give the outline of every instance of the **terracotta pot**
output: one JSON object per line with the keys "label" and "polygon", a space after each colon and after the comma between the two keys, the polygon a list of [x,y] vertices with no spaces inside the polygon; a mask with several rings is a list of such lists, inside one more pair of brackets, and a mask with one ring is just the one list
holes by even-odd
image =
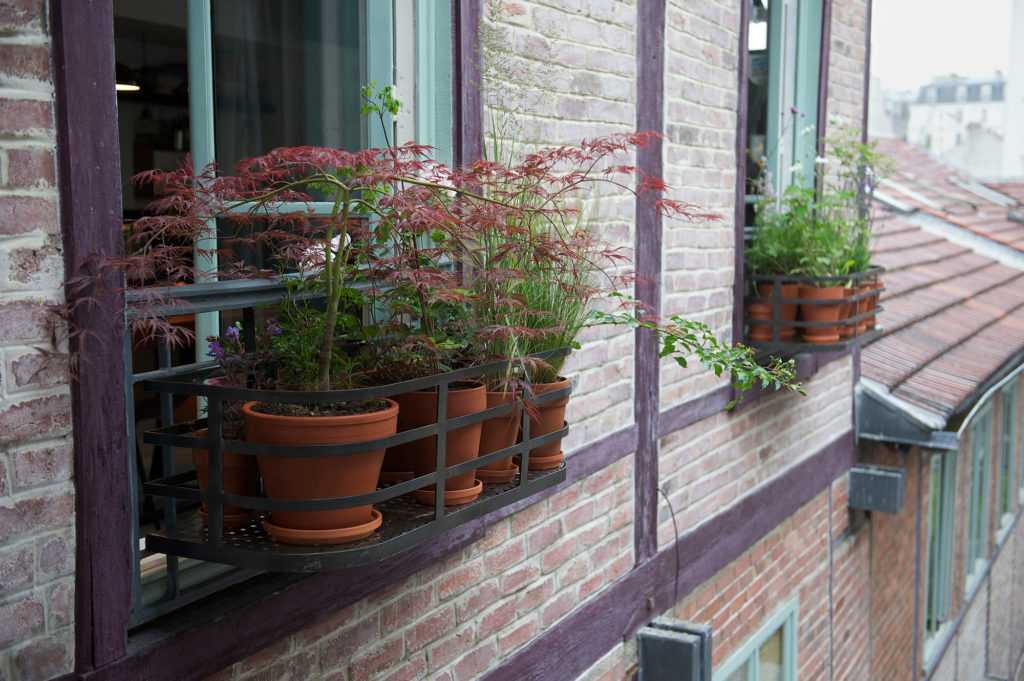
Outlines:
{"label": "terracotta pot", "polygon": [[771,319],[771,307],[768,303],[761,301],[747,303],[746,309],[749,327],[748,337],[751,341],[760,342],[768,342],[772,340],[772,330],[770,325]]}
{"label": "terracotta pot", "polygon": [[[434,472],[436,465],[436,435],[388,449],[386,466],[389,471],[402,473],[409,471],[418,476]],[[437,415],[437,391],[431,390],[397,395],[394,400],[400,405],[398,428],[399,432],[435,423]],[[482,421],[448,432],[446,439],[446,465],[450,466],[474,459],[478,456],[482,429]],[[482,384],[474,382],[450,385],[448,393],[447,418],[453,418],[483,411],[487,405],[486,389]],[[475,470],[447,479],[445,487],[445,505],[456,505],[468,503],[476,499],[482,491],[482,483],[476,479]],[[414,491],[416,499],[425,504],[433,504],[434,493],[432,488]],[[472,495],[466,490],[475,490]]]}
{"label": "terracotta pot", "polygon": [[[361,495],[373,492],[377,487],[385,450],[378,449],[346,456],[289,458],[266,456],[257,457],[266,495],[272,499],[311,499]],[[341,444],[358,443],[387,437],[396,433],[399,407],[395,401],[387,400],[388,408],[368,413],[339,416],[284,416],[261,413],[253,409],[255,402],[248,402],[243,407],[247,441],[257,443],[284,445]],[[321,511],[275,511],[263,526],[273,538],[284,543],[303,544],[338,544],[362,539],[372,534],[382,523],[382,515],[369,504],[355,507]]]}
{"label": "terracotta pot", "polygon": [[[225,451],[222,455],[222,471],[223,489],[226,494],[245,496],[257,496],[259,492],[257,465],[255,457]],[[223,511],[223,524],[225,528],[236,529],[244,526],[254,517],[251,510],[225,504]],[[205,490],[209,480],[209,458],[207,449],[192,449],[192,460],[195,467],[200,490]],[[205,524],[207,520],[207,505],[204,501],[201,505],[201,515]],[[195,435],[205,437],[208,431],[204,429],[196,431]]]}
{"label": "terracotta pot", "polygon": [[[800,298],[824,302],[817,304],[802,304],[800,312],[803,320],[809,322],[834,322],[838,321],[844,294],[844,287],[840,286],[824,287],[800,286]],[[805,342],[817,344],[826,344],[838,342],[839,338],[838,326],[833,325],[803,329],[803,338]]]}
{"label": "terracotta pot", "polygon": [[[543,403],[535,406],[539,413],[536,418],[531,417],[530,432],[531,438],[551,433],[561,429],[564,425],[566,406],[570,400],[568,395],[563,398]],[[530,450],[529,459],[529,470],[548,470],[557,468],[564,462],[564,454],[561,450],[561,438],[545,445]],[[570,380],[560,376],[556,382],[536,384],[532,386],[533,393],[538,396],[570,386]]]}
{"label": "terracotta pot", "polygon": [[[796,320],[798,308],[798,304],[782,302],[780,306],[780,321],[792,322]],[[791,300],[799,298],[800,285],[795,283],[777,285],[781,287],[781,301]],[[756,285],[758,294],[771,309],[771,298],[775,284],[771,282],[761,282]],[[780,327],[780,340],[788,340],[794,338],[796,331],[794,327]]]}
{"label": "terracotta pot", "polygon": [[[856,308],[857,304],[848,300],[853,297],[855,293],[855,289],[848,287],[843,287],[844,300],[840,306],[839,320],[844,321],[856,313]],[[845,339],[852,338],[856,333],[855,324],[841,324],[838,328],[839,339]]]}
{"label": "terracotta pot", "polygon": [[[513,446],[517,441],[521,424],[521,409],[515,408],[509,415],[488,420],[483,422],[480,445],[480,456]],[[477,469],[477,477],[486,484],[497,484],[510,482],[518,472],[518,468],[513,461],[513,457],[508,457]],[[488,391],[487,396],[487,407],[491,408],[514,402],[517,394],[511,391]]]}

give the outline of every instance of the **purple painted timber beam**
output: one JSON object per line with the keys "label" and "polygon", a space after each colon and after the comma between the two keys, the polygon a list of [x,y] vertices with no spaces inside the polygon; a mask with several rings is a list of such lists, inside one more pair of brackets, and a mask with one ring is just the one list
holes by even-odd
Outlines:
{"label": "purple painted timber beam", "polygon": [[[636,562],[643,563],[657,551],[657,511],[660,367],[657,335],[648,329],[637,329],[635,341],[635,391],[634,416],[637,426],[637,440],[634,481],[634,544]],[[639,0],[637,8],[637,130],[664,132],[665,0]],[[657,195],[647,191],[636,198],[635,258],[636,268],[636,297],[655,317],[661,313],[662,257],[662,218],[657,205]],[[663,144],[660,136],[637,151],[637,164],[641,174],[659,178],[663,177]]]}
{"label": "purple painted timber beam", "polygon": [[[821,450],[760,487],[733,506],[705,522],[614,583],[510,658],[500,667],[483,677],[483,681],[561,681],[577,677],[618,644],[629,638],[642,626],[674,605],[675,593],[684,596],[728,565],[800,508],[812,500],[854,464],[856,451],[852,432],[847,432]],[[676,555],[687,557],[676,570]]]}
{"label": "purple painted timber beam", "polygon": [[744,337],[745,262],[744,258],[745,240],[746,203],[745,203],[747,179],[746,173],[748,109],[748,83],[749,63],[748,42],[749,20],[749,1],[741,0],[740,5],[738,35],[739,33],[738,58],[738,106],[735,148],[736,162],[736,180],[734,226],[734,269],[732,339],[734,343],[743,341]]}
{"label": "purple painted timber beam", "polygon": [[453,99],[455,110],[453,118],[456,128],[452,131],[455,147],[455,161],[457,165],[469,164],[481,159],[483,155],[483,112],[479,34],[479,28],[482,17],[482,0],[452,0],[454,45],[453,50]]}
{"label": "purple painted timber beam", "polygon": [[[131,510],[129,499],[129,476],[124,417],[123,329],[103,321],[117,318],[124,305],[118,281],[110,281],[103,292],[91,292],[92,304],[80,306],[73,317],[80,334],[72,342],[72,352],[78,353],[78,376],[71,386],[74,429],[74,457],[76,514],[76,670],[88,670],[121,657],[125,652],[131,593],[130,544]],[[116,106],[112,0],[53,0],[51,12],[57,99],[57,126],[61,219],[66,271],[69,276],[86,274],[91,258],[121,254],[121,180]],[[78,293],[68,290],[70,303]]]}
{"label": "purple painted timber beam", "polygon": [[870,86],[871,70],[871,39],[873,0],[867,0],[865,35],[865,58],[862,101],[862,120],[861,141],[867,144],[868,140]]}

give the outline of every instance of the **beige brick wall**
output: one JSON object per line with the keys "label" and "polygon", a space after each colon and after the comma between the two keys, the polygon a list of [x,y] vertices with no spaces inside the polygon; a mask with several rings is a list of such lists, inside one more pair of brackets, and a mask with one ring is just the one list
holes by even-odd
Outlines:
{"label": "beige brick wall", "polygon": [[[720,413],[662,439],[659,460],[659,483],[668,496],[676,513],[675,521],[680,534],[686,533],[705,519],[731,505],[761,484],[809,456],[851,428],[851,359],[845,358],[829,364],[806,383],[807,397],[783,393],[762,399],[733,413]],[[666,503],[659,505],[659,546],[667,546],[674,536],[672,518]]]}
{"label": "beige brick wall", "polygon": [[260,653],[219,673],[216,679],[276,679],[351,681],[417,678],[464,681],[500,665],[503,660],[632,568],[633,461],[628,458],[490,527],[484,539],[393,586],[304,629]]}
{"label": "beige brick wall", "polygon": [[[595,136],[634,131],[636,126],[635,1],[618,0],[505,0],[498,2],[484,2],[485,7],[500,6],[505,10],[494,14],[491,25],[502,51],[493,56],[485,48],[484,58],[500,65],[496,75],[499,81],[486,90],[485,101],[496,110],[512,110],[515,134],[523,149],[577,142]],[[574,395],[567,417],[573,429],[565,444],[567,452],[633,423],[633,332],[620,327],[602,327],[585,330],[579,339],[584,346],[570,357],[565,373],[573,379]],[[582,205],[585,216],[604,239],[631,258],[634,241],[634,197],[627,193],[602,189]],[[502,132],[510,128],[499,122]]]}
{"label": "beige brick wall", "polygon": [[863,120],[865,52],[867,25],[867,2],[832,2],[832,16],[827,109],[830,128],[839,125],[860,129]]}
{"label": "beige brick wall", "polygon": [[42,356],[38,349],[55,350],[45,304],[62,301],[63,273],[55,164],[54,101],[48,29],[43,1],[13,0],[0,3],[0,678],[13,680],[46,679],[69,671],[73,662],[74,548],[71,422],[66,355]]}
{"label": "beige brick wall", "polygon": [[[679,0],[667,2],[665,53],[666,140],[664,147],[665,180],[672,188],[673,195],[721,217],[706,223],[665,221],[662,291],[664,316],[679,314],[709,324],[723,340],[731,338],[732,314],[734,197],[736,177],[735,135],[737,122],[738,89],[739,3],[734,0],[708,0],[698,3]],[[717,378],[695,361],[685,370],[669,359],[662,364],[662,410],[726,383],[727,379]]]}

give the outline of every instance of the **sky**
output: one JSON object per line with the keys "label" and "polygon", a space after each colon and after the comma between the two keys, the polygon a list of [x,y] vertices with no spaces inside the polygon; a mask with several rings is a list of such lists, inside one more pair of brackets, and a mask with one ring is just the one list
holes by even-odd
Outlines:
{"label": "sky", "polygon": [[[1015,0],[873,0],[871,69],[873,76],[878,77],[885,89],[915,89],[936,77],[953,73],[970,76],[991,74],[997,70],[1008,72],[1011,9]],[[1016,0],[1023,10],[1024,0]]]}

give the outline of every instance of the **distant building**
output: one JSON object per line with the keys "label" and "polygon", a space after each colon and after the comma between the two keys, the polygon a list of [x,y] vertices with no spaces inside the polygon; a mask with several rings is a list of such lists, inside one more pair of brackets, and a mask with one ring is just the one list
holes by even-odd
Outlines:
{"label": "distant building", "polygon": [[907,105],[907,119],[904,139],[955,167],[982,177],[1002,177],[1004,142],[1006,127],[1006,79],[998,72],[990,78],[973,79],[951,76],[937,79],[919,89],[916,100]]}

